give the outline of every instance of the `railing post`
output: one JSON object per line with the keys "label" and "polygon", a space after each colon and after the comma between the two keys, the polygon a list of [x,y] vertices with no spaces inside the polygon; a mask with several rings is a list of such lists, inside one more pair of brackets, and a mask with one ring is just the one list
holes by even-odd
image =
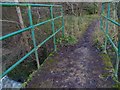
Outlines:
{"label": "railing post", "polygon": [[[53,10],[53,6],[51,6],[50,9],[50,14],[52,21],[51,25],[52,23],[52,31],[53,35],[55,32],[54,23]],[[53,38],[54,47],[54,51],[56,51],[56,43],[55,34]]]}
{"label": "railing post", "polygon": [[[110,18],[110,3],[109,1],[108,5],[107,18]],[[107,44],[108,38],[106,36],[105,45],[105,51],[103,52],[107,53]],[[109,30],[108,32],[108,20],[106,18],[106,29],[105,33],[108,34]]]}
{"label": "railing post", "polygon": [[[38,69],[40,66],[38,55],[36,43],[34,30],[34,27],[32,27],[31,34],[32,34],[32,38],[34,46],[35,49],[36,47],[35,54],[37,65]],[[28,14],[30,25],[33,26],[32,15],[31,10],[31,6],[28,6]]]}
{"label": "railing post", "polygon": [[63,8],[61,7],[62,19],[62,35],[64,38],[64,27],[65,29],[64,24],[64,19]]}
{"label": "railing post", "polygon": [[[118,73],[119,69],[120,57],[120,26],[118,26],[118,46],[117,59],[115,69],[115,76],[118,80]],[[120,6],[120,2],[118,2],[117,13],[118,19],[118,23],[120,23],[120,10],[119,12]]]}
{"label": "railing post", "polygon": [[[120,26],[118,26],[118,60],[119,64],[118,62],[118,68],[120,64]],[[119,0],[118,9],[118,23],[120,23],[120,9],[119,11],[120,7],[120,2]]]}

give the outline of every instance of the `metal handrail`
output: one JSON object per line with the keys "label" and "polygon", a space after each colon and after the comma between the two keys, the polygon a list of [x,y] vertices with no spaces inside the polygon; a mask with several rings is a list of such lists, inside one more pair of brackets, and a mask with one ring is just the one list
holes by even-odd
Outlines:
{"label": "metal handrail", "polygon": [[[13,36],[16,35],[17,35],[24,32],[31,30],[31,33],[33,42],[34,48],[30,51],[24,56],[20,59],[14,64],[0,75],[0,79],[1,78],[7,74],[12,70],[23,61],[33,53],[35,53],[35,55],[37,63],[38,69],[40,66],[40,64],[38,58],[38,53],[37,51],[39,47],[40,47],[50,39],[53,38],[54,46],[54,51],[56,51],[56,40],[55,35],[61,30],[62,30],[62,34],[64,37],[64,21],[63,12],[62,5],[58,5],[46,4],[39,4],[23,3],[17,3],[11,2],[13,3],[0,3],[1,8],[2,7],[6,7],[11,6],[9,7],[18,6],[23,6],[28,7],[28,15],[30,24],[31,25],[27,27],[16,31],[0,37],[0,41],[1,41],[8,38]],[[31,7],[50,7],[50,13],[51,19],[41,22],[37,23],[38,24],[33,25],[32,16]],[[52,34],[49,36],[43,41],[38,45],[36,45],[36,42],[34,30],[35,27],[40,26],[49,22],[50,22],[51,22],[52,28]],[[62,18],[62,25],[59,29],[55,30],[53,29],[55,29],[54,26],[54,22],[56,19],[60,19],[58,18]],[[58,7],[62,9],[59,11],[63,14],[61,16],[53,17],[53,7]]]}
{"label": "metal handrail", "polygon": [[[100,27],[101,31],[103,31],[105,35],[106,39],[105,40],[105,48],[104,46],[106,54],[107,52],[107,42],[109,41],[112,45],[117,55],[115,56],[117,56],[116,63],[114,70],[114,74],[117,79],[118,79],[118,72],[120,60],[120,41],[118,41],[118,44],[117,47],[111,38],[112,37],[108,34],[109,32],[108,24],[109,26],[108,22],[110,22],[114,24],[115,25],[120,26],[120,23],[115,21],[116,20],[111,19],[110,14],[111,2],[106,2],[108,3],[102,3],[102,7],[100,21]],[[108,4],[107,11],[107,15],[104,15],[105,4]],[[106,31],[103,27],[103,17],[106,21]],[[119,36],[118,38],[120,38]]]}

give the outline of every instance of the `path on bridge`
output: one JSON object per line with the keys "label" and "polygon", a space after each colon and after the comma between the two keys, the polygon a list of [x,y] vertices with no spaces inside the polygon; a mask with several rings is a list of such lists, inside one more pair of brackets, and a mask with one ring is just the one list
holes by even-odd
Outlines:
{"label": "path on bridge", "polygon": [[46,88],[65,88],[63,87],[72,88],[82,88],[89,87],[87,88],[104,87],[111,87],[113,84],[113,82],[111,78],[105,79],[100,76],[106,72],[104,69],[104,64],[100,56],[99,55],[99,51],[93,46],[92,35],[95,26],[98,21],[93,21],[89,26],[82,38],[79,41],[76,45],[72,46],[63,47],[58,53],[47,60],[43,65],[40,70],[38,70],[32,78],[32,80],[28,83],[27,87]]}

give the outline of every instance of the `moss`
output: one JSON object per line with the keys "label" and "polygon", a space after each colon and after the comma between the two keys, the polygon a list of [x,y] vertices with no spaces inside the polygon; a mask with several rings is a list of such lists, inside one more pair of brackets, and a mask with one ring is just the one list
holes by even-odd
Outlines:
{"label": "moss", "polygon": [[[104,69],[108,71],[112,72],[113,75],[114,69],[110,58],[107,54],[103,53],[99,55],[102,57],[103,62],[105,66]],[[104,75],[106,76],[110,76],[110,72],[109,74]]]}
{"label": "moss", "polygon": [[[115,83],[113,86],[113,88],[119,88],[120,90],[120,84],[114,75],[114,71],[115,73],[114,68],[114,67],[111,60],[112,60],[111,57],[113,58],[115,56],[108,56],[110,55],[109,52],[112,52],[113,54],[113,50],[109,51],[108,49],[108,53],[101,53],[100,56],[102,57],[104,65],[105,65],[104,69],[107,71],[109,71],[105,73],[100,76],[102,78],[107,78],[108,76],[112,76],[112,78]],[[104,52],[104,44],[105,36],[103,32],[99,30],[101,29],[99,28],[98,24],[95,28],[95,33],[94,31],[93,36],[94,44],[98,49],[99,50],[102,52]]]}
{"label": "moss", "polygon": [[54,56],[54,53],[50,53],[49,56],[50,58],[50,56]]}
{"label": "moss", "polygon": [[108,71],[109,72],[104,72],[106,73],[100,75],[100,78],[106,78],[110,76],[114,77],[113,76],[113,72],[114,72],[113,66],[111,62],[111,60],[107,54],[103,53],[100,54],[100,55],[102,58],[104,65],[105,65],[104,70]]}
{"label": "moss", "polygon": [[49,62],[52,63],[56,60],[50,59]]}
{"label": "moss", "polygon": [[[53,63],[57,61],[58,60],[54,60],[53,57],[53,56],[57,53],[53,52],[48,55],[48,56],[40,66],[39,70],[42,68],[44,68],[44,66],[48,66],[52,64],[50,63]],[[26,83],[25,81],[22,85],[23,88],[27,86],[27,85],[32,79],[35,74],[38,70],[39,69],[35,70],[31,73],[33,74],[29,74],[29,76],[27,78]]]}
{"label": "moss", "polygon": [[112,62],[111,64],[111,60],[107,54],[102,53],[100,56],[102,56],[103,62],[104,60],[105,66],[106,68],[110,68],[113,67]]}
{"label": "moss", "polygon": [[26,87],[28,82],[31,82],[29,81],[33,79],[32,78],[35,74],[37,71],[36,69],[33,73],[28,76],[27,81],[22,84],[22,88],[25,88]]}
{"label": "moss", "polygon": [[101,77],[106,78],[110,75],[107,73],[104,74],[102,74]]}
{"label": "moss", "polygon": [[113,85],[113,88],[118,88],[120,90],[120,83],[116,83],[118,84]]}

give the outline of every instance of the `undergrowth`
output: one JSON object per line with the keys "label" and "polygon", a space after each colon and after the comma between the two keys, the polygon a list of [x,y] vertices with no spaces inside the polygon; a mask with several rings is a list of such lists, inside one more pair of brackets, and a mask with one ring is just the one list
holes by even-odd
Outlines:
{"label": "undergrowth", "polygon": [[88,26],[93,20],[98,18],[98,15],[88,15],[80,16],[68,15],[64,17],[65,23],[65,33],[64,37],[58,37],[57,40],[57,44],[64,45],[73,45],[77,43],[78,39],[80,39],[81,38],[88,27]]}
{"label": "undergrowth", "polygon": [[[113,88],[119,88],[120,90],[120,82],[115,78],[114,73],[115,72],[114,68],[115,66],[113,61],[117,60],[116,59],[115,55],[116,57],[114,49],[109,42],[108,40],[107,47],[107,52],[105,52],[105,40],[106,38],[104,32],[100,30],[100,29],[99,25],[96,25],[95,30],[94,34],[93,32],[93,37],[92,37],[94,42],[94,46],[101,52],[100,55],[101,56],[105,66],[106,67],[104,69],[109,72],[107,73],[106,73],[103,75],[101,76],[104,78],[106,78],[110,76],[114,79],[112,80],[115,81],[115,85],[114,83]],[[112,27],[109,26],[110,30]],[[112,36],[112,33],[109,34]]]}

